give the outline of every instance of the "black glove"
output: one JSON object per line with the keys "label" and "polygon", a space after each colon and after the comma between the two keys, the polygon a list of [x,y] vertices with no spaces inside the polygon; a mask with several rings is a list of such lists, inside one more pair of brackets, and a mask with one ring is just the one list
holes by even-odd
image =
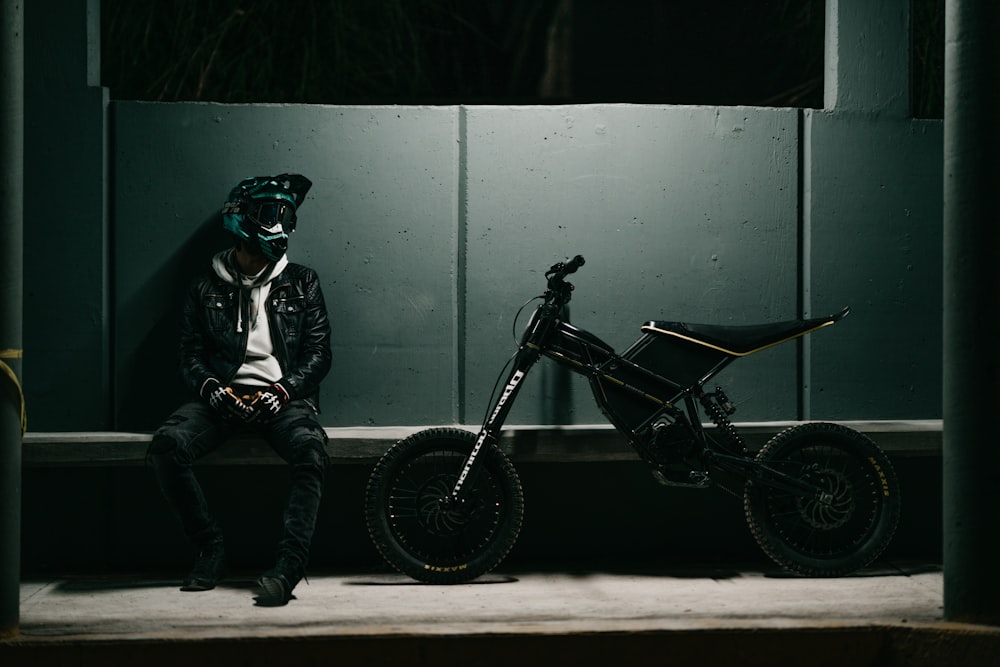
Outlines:
{"label": "black glove", "polygon": [[249,421],[254,415],[254,411],[240,398],[233,392],[232,388],[223,386],[218,380],[212,378],[203,385],[202,395],[211,407],[227,419],[234,419],[240,421]]}
{"label": "black glove", "polygon": [[283,408],[290,401],[290,397],[286,389],[279,383],[274,383],[265,389],[257,392],[251,401],[249,406],[253,413],[250,421],[257,422],[267,422],[280,412]]}

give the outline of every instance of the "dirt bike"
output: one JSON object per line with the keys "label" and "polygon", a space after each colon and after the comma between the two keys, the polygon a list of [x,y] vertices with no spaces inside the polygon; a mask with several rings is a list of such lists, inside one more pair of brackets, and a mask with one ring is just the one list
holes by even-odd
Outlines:
{"label": "dirt bike", "polygon": [[[794,574],[823,577],[844,576],[868,565],[884,551],[896,530],[901,504],[898,481],[888,457],[865,434],[835,423],[808,422],[786,428],[753,454],[729,417],[735,409],[721,387],[707,392],[704,385],[735,360],[836,323],[848,314],[849,307],[832,316],[747,326],[726,326],[663,321],[646,321],[637,340],[620,355],[596,336],[572,325],[565,316],[574,286],[564,279],[585,263],[581,256],[554,265],[546,272],[547,290],[521,307],[540,300],[527,322],[500,393],[495,390],[479,433],[451,427],[428,428],[399,441],[387,450],[372,470],[366,489],[365,510],[367,527],[374,544],[387,563],[418,581],[447,584],[468,582],[498,566],[516,542],[523,521],[524,497],[516,469],[498,445],[501,430],[529,371],[544,356],[585,376],[604,415],[649,466],[660,484],[703,488],[736,484],[741,489],[746,520],[757,545],[776,563]],[[699,406],[715,427],[703,424]]]}

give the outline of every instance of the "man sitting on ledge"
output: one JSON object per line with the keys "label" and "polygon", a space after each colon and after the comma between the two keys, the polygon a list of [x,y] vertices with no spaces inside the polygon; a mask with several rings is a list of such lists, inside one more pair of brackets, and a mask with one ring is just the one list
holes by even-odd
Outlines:
{"label": "man sitting on ledge", "polygon": [[226,560],[221,529],[210,512],[191,465],[233,435],[248,433],[262,436],[291,467],[291,487],[284,514],[284,534],[278,545],[275,566],[259,577],[257,604],[271,606],[286,605],[305,572],[328,460],[325,450],[327,437],[318,420],[318,388],[331,366],[329,321],[317,274],[312,269],[289,262],[285,256],[289,233],[295,229],[297,211],[312,182],[299,174],[245,179],[233,189],[223,211],[223,225],[235,238],[234,246],[215,255],[210,270],[194,280],[186,295],[181,325],[180,372],[183,383],[197,398],[179,407],[154,434],[147,455],[163,493],[199,553],[193,568],[180,587],[184,591],[210,591],[224,574]]}

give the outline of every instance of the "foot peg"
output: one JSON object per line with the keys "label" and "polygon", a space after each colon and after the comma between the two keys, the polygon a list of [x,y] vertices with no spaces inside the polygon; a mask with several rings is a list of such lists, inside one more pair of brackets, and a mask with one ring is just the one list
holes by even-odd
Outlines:
{"label": "foot peg", "polygon": [[660,468],[652,470],[652,473],[657,482],[665,486],[674,486],[694,488],[705,488],[711,485],[711,480],[707,472],[694,470],[685,472],[680,470],[671,470]]}

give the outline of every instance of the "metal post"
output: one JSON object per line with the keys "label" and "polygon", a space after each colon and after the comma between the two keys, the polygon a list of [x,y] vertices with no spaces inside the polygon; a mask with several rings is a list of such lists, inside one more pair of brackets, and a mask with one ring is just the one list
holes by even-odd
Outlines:
{"label": "metal post", "polygon": [[944,323],[943,413],[944,419],[943,535],[945,618],[957,621],[1000,624],[1000,579],[996,575],[997,556],[995,538],[1000,497],[1000,458],[996,413],[1000,400],[1000,219],[995,192],[1000,179],[1000,133],[996,119],[1000,109],[1000,43],[995,34],[1000,22],[1000,5],[994,0],[946,0],[944,162]]}
{"label": "metal post", "polygon": [[4,211],[0,219],[0,638],[14,636],[19,632],[21,449],[24,422],[23,399],[20,385],[22,325],[23,147],[23,2],[3,0],[0,10],[0,138],[0,198]]}

